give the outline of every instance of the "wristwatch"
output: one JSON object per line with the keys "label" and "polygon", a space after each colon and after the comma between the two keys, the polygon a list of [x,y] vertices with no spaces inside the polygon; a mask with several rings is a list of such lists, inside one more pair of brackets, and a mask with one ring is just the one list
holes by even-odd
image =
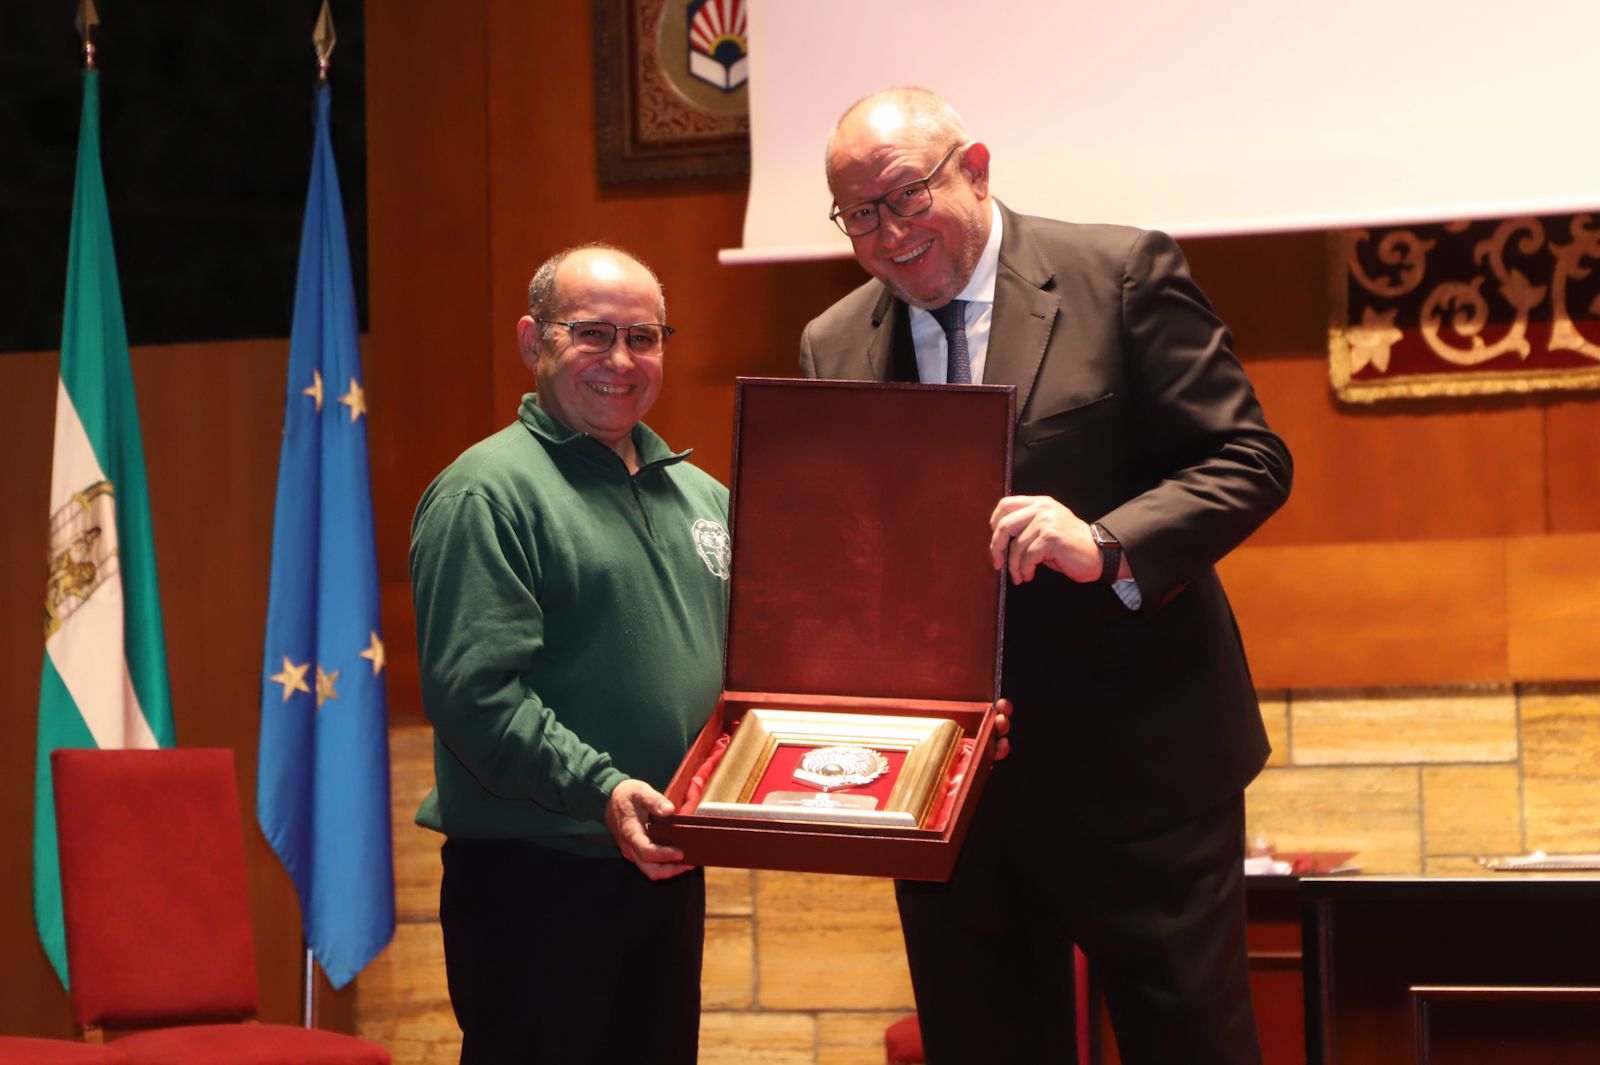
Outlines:
{"label": "wristwatch", "polygon": [[1102,562],[1102,570],[1096,583],[1110,585],[1116,581],[1120,567],[1122,552],[1121,544],[1114,535],[1097,521],[1090,526],[1092,537],[1101,554]]}

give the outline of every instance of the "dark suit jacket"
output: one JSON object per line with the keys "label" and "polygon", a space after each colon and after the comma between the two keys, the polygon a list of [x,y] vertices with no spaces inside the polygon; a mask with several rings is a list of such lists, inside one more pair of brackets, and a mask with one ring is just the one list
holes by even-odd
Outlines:
{"label": "dark suit jacket", "polygon": [[[1137,837],[1180,822],[1239,792],[1263,766],[1269,749],[1237,626],[1213,565],[1282,505],[1293,471],[1288,449],[1268,425],[1231,345],[1230,335],[1192,279],[1177,244],[1164,234],[1122,227],[1072,224],[1018,215],[1001,206],[1004,225],[984,383],[1016,385],[1018,414],[1013,493],[1052,495],[1086,521],[1102,521],[1121,541],[1143,596],[1142,610],[1129,612],[1106,586],[1078,584],[1042,566],[1033,581],[1007,592],[1003,690],[1015,703],[1013,754],[1004,771],[1033,777],[1040,801],[1065,794],[1071,810],[1095,829],[1119,837]],[[907,307],[872,279],[810,323],[802,336],[801,369],[809,377],[879,380],[917,380]]]}

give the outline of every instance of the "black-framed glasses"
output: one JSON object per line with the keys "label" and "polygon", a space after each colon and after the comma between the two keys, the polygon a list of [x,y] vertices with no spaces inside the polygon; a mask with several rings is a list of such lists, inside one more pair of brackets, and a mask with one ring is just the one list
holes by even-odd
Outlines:
{"label": "black-framed glasses", "polygon": [[627,351],[633,356],[653,356],[663,353],[667,338],[675,332],[674,328],[662,323],[636,323],[629,325],[621,325],[599,320],[560,321],[536,319],[541,325],[558,325],[567,328],[573,347],[580,352],[595,353],[609,352],[615,343],[617,335],[622,333]]}
{"label": "black-framed glasses", "polygon": [[867,235],[878,229],[881,223],[880,205],[884,205],[898,217],[907,218],[922,214],[931,208],[934,199],[929,185],[960,147],[959,143],[949,149],[934,168],[924,178],[901,185],[874,199],[836,208],[828,216],[847,236],[858,237]]}

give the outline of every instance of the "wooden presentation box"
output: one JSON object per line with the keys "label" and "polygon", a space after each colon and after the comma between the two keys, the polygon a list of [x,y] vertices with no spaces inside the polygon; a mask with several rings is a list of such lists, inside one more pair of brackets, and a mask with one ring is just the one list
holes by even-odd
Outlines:
{"label": "wooden presentation box", "polygon": [[[691,864],[947,880],[992,764],[993,700],[998,696],[1004,583],[988,559],[989,515],[1009,489],[1015,397],[1013,388],[742,378],[737,381],[731,505],[732,562],[723,694],[666,791],[680,813],[651,825],[652,837],[681,848]],[[833,763],[877,755],[879,779],[869,786],[835,789],[828,775],[856,771]]]}

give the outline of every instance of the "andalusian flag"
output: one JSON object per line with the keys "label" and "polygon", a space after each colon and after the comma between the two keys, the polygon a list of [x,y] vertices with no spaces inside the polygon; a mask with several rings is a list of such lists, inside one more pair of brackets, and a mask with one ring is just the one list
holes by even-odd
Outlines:
{"label": "andalusian flag", "polygon": [[50,501],[49,557],[45,599],[45,656],[41,683],[36,775],[34,885],[35,918],[43,945],[64,986],[68,983],[49,753],[56,748],[154,748],[174,745],[173,721],[141,436],[99,152],[98,72],[85,73],[70,240],[66,299],[55,422]]}
{"label": "andalusian flag", "polygon": [[335,989],[343,986],[390,942],[395,926],[386,698],[366,429],[366,411],[346,229],[328,127],[330,89],[325,83],[317,88],[314,153],[301,241],[276,502],[270,594],[265,646],[257,800],[257,820],[296,885],[307,944]]}

